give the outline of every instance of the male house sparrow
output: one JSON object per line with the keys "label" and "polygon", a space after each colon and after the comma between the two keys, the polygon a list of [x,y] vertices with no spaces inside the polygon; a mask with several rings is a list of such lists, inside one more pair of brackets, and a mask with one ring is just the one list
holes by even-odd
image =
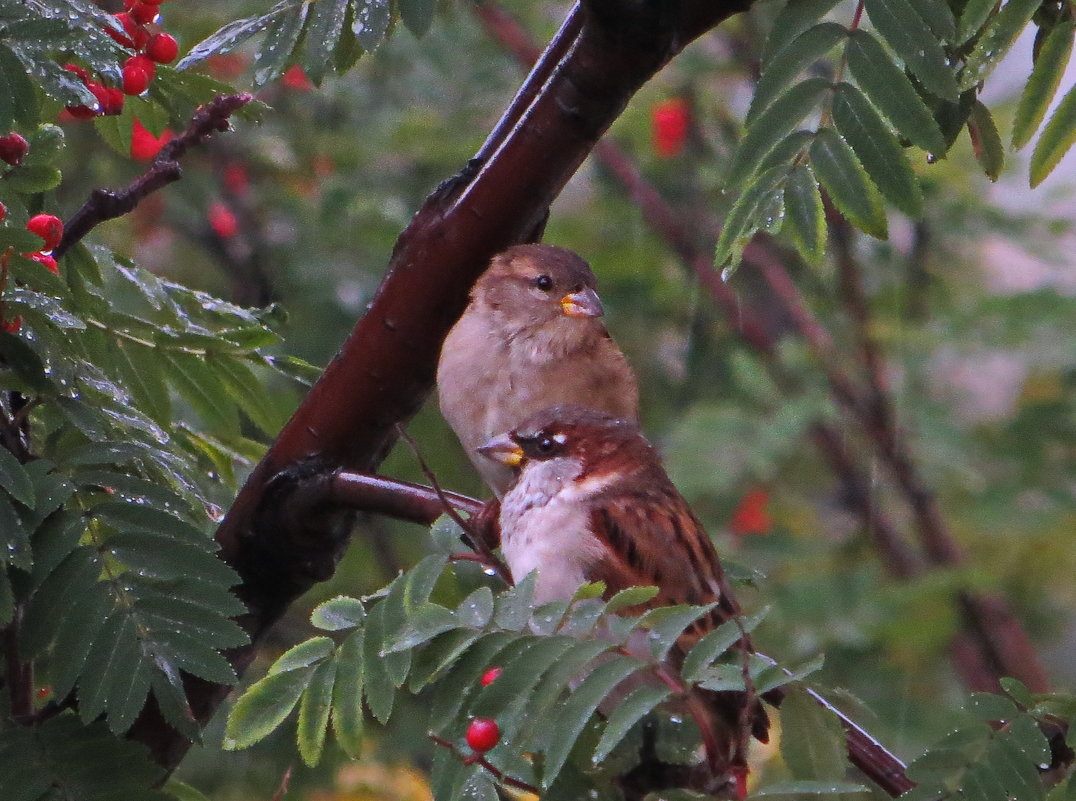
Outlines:
{"label": "male house sparrow", "polygon": [[[646,606],[718,603],[714,610],[688,627],[678,640],[670,661],[677,665],[700,637],[741,611],[727,583],[713,544],[686,502],[669,479],[657,454],[633,422],[576,405],[560,405],[538,412],[520,423],[513,431],[493,438],[478,449],[484,456],[519,472],[518,480],[502,499],[500,517],[502,551],[515,582],[537,569],[534,603],[570,599],[583,582],[604,581],[606,598],[629,586],[655,585],[659,592]],[[715,742],[710,744],[725,760],[738,751],[738,724],[743,694],[710,693],[706,702]],[[757,701],[749,718],[754,736],[765,742],[768,722]],[[746,637],[741,645],[751,648]]]}
{"label": "male house sparrow", "polygon": [[602,323],[603,308],[595,289],[596,280],[587,263],[574,252],[548,244],[517,245],[495,256],[472,290],[470,304],[444,340],[437,375],[441,411],[480,473],[499,498],[508,490],[515,476],[511,468],[478,456],[476,449],[494,435],[511,430],[529,415],[557,403],[578,403],[634,421],[638,416],[638,388],[630,366]]}

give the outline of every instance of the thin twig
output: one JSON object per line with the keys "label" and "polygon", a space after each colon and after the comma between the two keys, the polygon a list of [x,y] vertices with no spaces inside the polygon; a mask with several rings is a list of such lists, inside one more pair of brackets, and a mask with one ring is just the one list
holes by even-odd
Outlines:
{"label": "thin twig", "polygon": [[478,764],[486,770],[504,785],[538,795],[540,792],[538,788],[523,781],[509,776],[492,764],[483,756],[475,752],[469,755],[462,755],[454,744],[429,731],[428,736],[431,741],[438,745],[447,749],[465,764]]}
{"label": "thin twig", "polygon": [[63,238],[52,254],[58,259],[71,247],[78,242],[100,223],[130,213],[146,196],[181,178],[180,159],[190,147],[200,144],[213,133],[228,130],[230,116],[254,97],[247,93],[219,96],[197,109],[184,133],[165,144],[144,173],[118,192],[104,189],[95,189],[84,203],[65,224]]}
{"label": "thin twig", "polygon": [[464,520],[443,490],[423,457],[417,444],[400,423],[396,424],[398,435],[410,448],[415,456],[423,473],[430,482],[442,505],[443,510],[465,533],[470,547],[479,554],[506,584],[511,585],[512,581],[509,569],[493,552],[486,540],[478,532],[471,520]]}

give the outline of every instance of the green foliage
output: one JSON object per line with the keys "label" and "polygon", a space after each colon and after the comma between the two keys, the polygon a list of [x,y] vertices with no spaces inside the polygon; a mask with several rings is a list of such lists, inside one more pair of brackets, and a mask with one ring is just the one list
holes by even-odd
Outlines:
{"label": "green foliage", "polygon": [[[308,765],[320,759],[329,720],[338,741],[349,754],[357,755],[362,737],[362,702],[380,722],[388,721],[401,689],[433,696],[429,725],[433,733],[465,752],[461,736],[472,717],[495,718],[502,733],[501,742],[487,757],[506,774],[547,789],[555,788],[564,772],[592,774],[588,782],[600,782],[601,769],[643,719],[674,694],[652,674],[679,633],[712,607],[661,607],[633,617],[618,613],[652,595],[652,588],[631,588],[604,602],[595,596],[601,585],[585,585],[571,603],[555,602],[535,608],[530,604],[532,580],[496,593],[480,586],[452,609],[430,600],[435,585],[451,579],[446,555],[431,555],[365,601],[346,597],[333,598],[316,607],[310,621],[335,637],[319,635],[286,651],[238,700],[227,723],[226,745],[241,749],[269,735],[298,706],[298,748]],[[698,642],[685,659],[684,685],[743,691],[741,657],[732,645],[761,620],[760,615],[737,624],[731,620]],[[748,670],[761,691],[803,678],[804,672],[784,671],[767,660],[755,659]],[[601,704],[621,682],[649,678],[629,692],[604,721],[595,716]],[[438,761],[433,785],[463,788],[470,780],[456,775],[463,763]],[[489,686],[480,686],[479,678],[493,664],[503,669]],[[646,650],[628,646],[646,631]],[[521,759],[524,752],[542,754],[534,763]],[[390,660],[406,656],[395,670]]]}
{"label": "green foliage", "polygon": [[400,17],[408,29],[418,37],[430,28],[434,7],[432,0],[408,0],[397,5],[385,0],[281,0],[265,12],[248,18],[231,21],[193,47],[177,68],[186,69],[212,56],[230,53],[255,35],[265,33],[253,63],[254,85],[262,86],[278,78],[289,66],[300,65],[314,85],[320,85],[327,74],[343,72],[352,67],[363,53],[373,51],[391,31]]}
{"label": "green foliage", "polygon": [[[1004,162],[1004,148],[989,108],[973,99],[999,61],[1039,9],[1038,0],[1012,0],[1002,5],[969,0],[957,22],[947,5],[919,0],[868,0],[863,4],[874,30],[862,29],[858,16],[851,26],[820,19],[834,7],[830,2],[791,3],[775,18],[743,135],[732,156],[724,182],[739,191],[717,243],[714,262],[729,275],[755,232],[784,233],[806,262],[818,265],[823,250],[814,195],[821,187],[837,209],[857,228],[881,240],[889,236],[883,202],[914,219],[923,214],[923,191],[902,150],[911,144],[928,152],[934,161],[946,156],[960,128],[967,127],[976,157],[987,176],[996,181]],[[1070,6],[1036,17],[1045,38],[1021,102],[1012,136],[1014,148],[1025,144],[1039,127],[1065,67],[1074,37]],[[1031,161],[1031,182],[1034,187],[1050,173],[1076,139],[1076,102],[1068,95],[1046,125]],[[790,132],[813,114],[819,114],[813,131]],[[836,67],[822,66],[834,50],[838,52]],[[843,80],[846,69],[856,84]],[[817,77],[820,71],[837,77]],[[808,184],[817,178],[814,192]]]}

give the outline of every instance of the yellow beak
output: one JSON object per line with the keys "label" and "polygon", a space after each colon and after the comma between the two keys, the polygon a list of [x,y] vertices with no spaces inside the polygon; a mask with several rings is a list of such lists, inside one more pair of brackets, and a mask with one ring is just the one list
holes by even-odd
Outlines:
{"label": "yellow beak", "polygon": [[506,433],[491,439],[483,445],[475,449],[485,457],[510,467],[518,467],[524,460],[523,450]]}
{"label": "yellow beak", "polygon": [[560,302],[564,315],[571,317],[599,317],[603,315],[604,311],[600,298],[594,289],[588,287],[579,291],[565,295]]}

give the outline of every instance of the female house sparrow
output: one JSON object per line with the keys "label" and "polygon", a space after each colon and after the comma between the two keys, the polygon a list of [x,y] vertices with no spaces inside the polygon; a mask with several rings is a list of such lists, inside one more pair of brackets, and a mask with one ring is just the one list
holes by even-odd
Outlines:
{"label": "female house sparrow", "polygon": [[[646,606],[718,603],[712,612],[696,621],[680,636],[670,660],[677,665],[700,637],[741,612],[729,588],[711,540],[666,473],[657,454],[633,422],[575,405],[560,405],[533,414],[509,433],[491,439],[477,450],[486,457],[519,472],[518,480],[502,499],[500,517],[502,552],[516,582],[537,569],[534,603],[570,599],[583,582],[603,581],[606,598],[625,588],[640,585],[657,586],[658,594]],[[707,693],[704,702],[715,742],[708,743],[726,762],[731,754],[741,754],[738,718],[744,703],[743,694]],[[757,701],[748,718],[756,738],[766,741],[768,720]],[[740,645],[751,648],[746,636]]]}
{"label": "female house sparrow", "polygon": [[527,416],[557,403],[578,403],[634,421],[638,416],[638,389],[632,369],[600,320],[604,310],[595,290],[596,279],[586,262],[573,252],[546,244],[517,245],[495,256],[472,290],[470,303],[443,343],[437,375],[441,411],[481,474],[499,498],[507,491],[515,477],[511,468],[477,456],[476,449],[494,435],[511,430]]}

